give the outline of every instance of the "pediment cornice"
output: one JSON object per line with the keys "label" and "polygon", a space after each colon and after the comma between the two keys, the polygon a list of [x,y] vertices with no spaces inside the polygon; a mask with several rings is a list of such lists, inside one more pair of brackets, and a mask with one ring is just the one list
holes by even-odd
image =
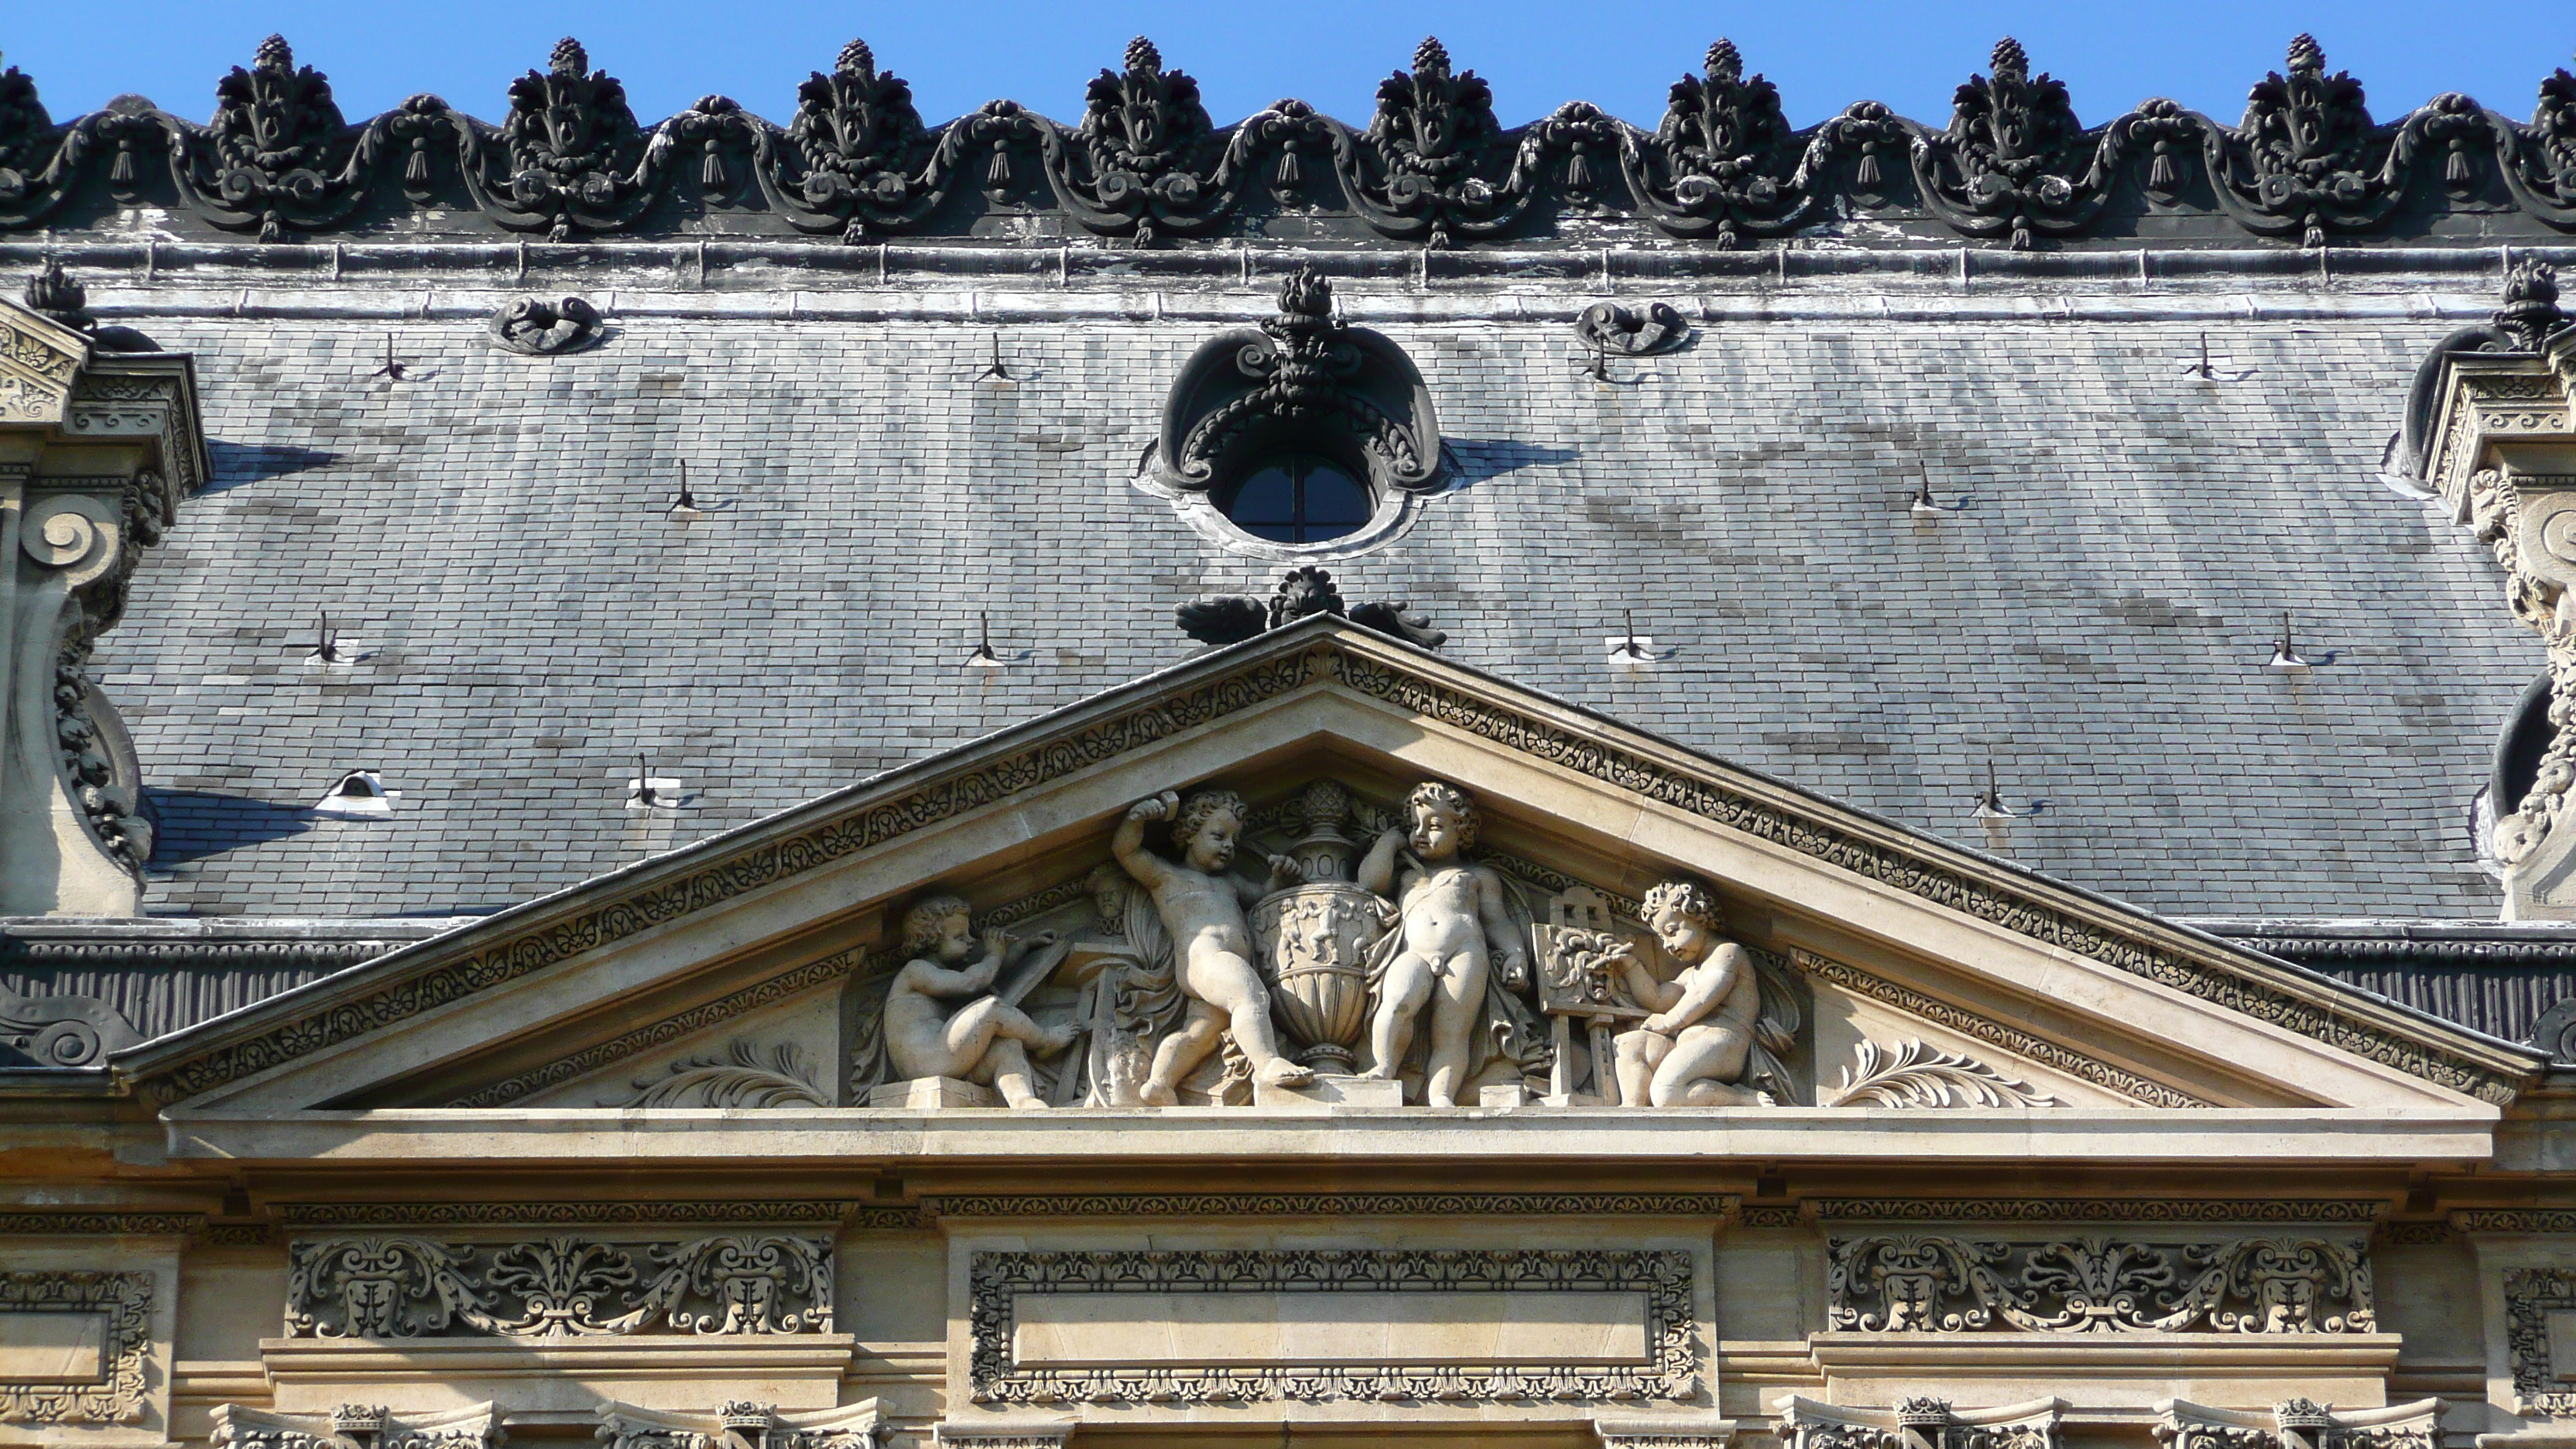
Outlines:
{"label": "pediment cornice", "polygon": [[1307,691],[1332,691],[1465,734],[1603,788],[1689,814],[1909,897],[2256,1019],[2486,1103],[2507,1103],[2543,1066],[2535,1054],[2363,996],[2297,968],[1745,770],[1325,616],[1193,660],[1011,730],[385,956],[242,1014],[123,1054],[116,1069],[153,1102],[176,1103],[528,976],[556,963],[688,918],[984,808],[1024,800],[1050,784],[1145,747]]}

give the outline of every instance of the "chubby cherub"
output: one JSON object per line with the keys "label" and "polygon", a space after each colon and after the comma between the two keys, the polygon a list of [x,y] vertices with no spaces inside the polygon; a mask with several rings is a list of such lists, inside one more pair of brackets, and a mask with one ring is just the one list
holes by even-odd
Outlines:
{"label": "chubby cherub", "polygon": [[1505,887],[1493,869],[1463,859],[1479,832],[1479,813],[1467,794],[1442,782],[1420,784],[1406,801],[1411,824],[1386,830],[1357,869],[1355,880],[1364,890],[1399,901],[1401,948],[1384,969],[1370,1036],[1374,1062],[1364,1076],[1394,1078],[1413,1040],[1416,1020],[1427,1002],[1433,1015],[1423,1100],[1434,1107],[1453,1107],[1471,1066],[1471,1036],[1482,1011],[1489,973],[1499,964],[1507,987],[1526,979],[1526,957],[1506,908]]}
{"label": "chubby cherub", "polygon": [[[1270,855],[1268,886],[1232,874],[1236,843],[1249,812],[1241,797],[1229,789],[1195,791],[1186,801],[1168,791],[1132,806],[1114,834],[1111,848],[1120,865],[1151,895],[1175,949],[1178,980],[1188,1003],[1181,1026],[1159,1042],[1141,1097],[1147,1105],[1177,1105],[1176,1084],[1215,1049],[1227,1029],[1254,1069],[1256,1082],[1277,1086],[1303,1085],[1314,1074],[1280,1054],[1265,987],[1252,962],[1253,942],[1244,907],[1270,890],[1299,883],[1304,875],[1292,858]],[[1143,847],[1145,825],[1168,819],[1180,863],[1164,860]]]}
{"label": "chubby cherub", "polygon": [[[1032,1052],[1041,1057],[1065,1050],[1077,1036],[1077,1027],[1043,1028],[1019,1008],[987,993],[1006,962],[1031,947],[1052,944],[1053,933],[1042,933],[1024,942],[996,928],[982,934],[983,958],[960,969],[977,944],[971,931],[968,902],[954,895],[937,895],[914,904],[902,919],[903,945],[909,960],[891,982],[882,1018],[889,1062],[898,1078],[950,1077],[997,1088],[1012,1108],[1037,1109],[1047,1105],[1035,1089],[1029,1059]],[[971,996],[981,997],[951,1014],[942,1001]]]}
{"label": "chubby cherub", "polygon": [[1752,959],[1740,944],[1723,939],[1724,915],[1711,890],[1695,880],[1671,880],[1655,886],[1644,899],[1644,913],[1664,950],[1684,967],[1671,982],[1658,981],[1632,954],[1622,958],[1626,982],[1635,1001],[1656,1013],[1615,1038],[1616,1074],[1623,1103],[1630,1106],[1754,1105],[1762,1100],[1760,1094],[1742,1085],[1761,1004]]}

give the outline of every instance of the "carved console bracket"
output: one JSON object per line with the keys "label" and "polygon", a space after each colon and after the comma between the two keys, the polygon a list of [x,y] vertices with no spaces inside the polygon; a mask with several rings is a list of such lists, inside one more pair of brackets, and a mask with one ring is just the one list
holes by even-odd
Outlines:
{"label": "carved console bracket", "polygon": [[79,285],[51,267],[28,288],[29,306],[0,301],[0,623],[8,631],[0,646],[0,914],[136,915],[152,834],[140,814],[140,773],[121,719],[85,669],[91,645],[121,614],[133,568],[209,474],[191,359],[154,350],[138,333],[94,326]]}
{"label": "carved console bracket", "polygon": [[218,1405],[213,1412],[212,1449],[499,1449],[507,1440],[496,1405],[485,1402],[449,1410],[395,1415],[380,1406],[345,1404],[328,1414],[287,1414],[232,1404]]}
{"label": "carved console bracket", "polygon": [[2304,1399],[2287,1400],[2267,1412],[2208,1407],[2177,1399],[2159,1402],[2155,1436],[2162,1449],[2434,1449],[2442,1400],[2431,1398],[2381,1408],[2337,1411]]}
{"label": "carved console bracket", "polygon": [[854,1405],[804,1412],[780,1412],[773,1404],[730,1400],[708,1414],[656,1410],[613,1401],[601,1404],[595,1438],[607,1449],[725,1449],[738,1443],[752,1449],[877,1449],[882,1419],[877,1399],[869,1399]]}
{"label": "carved console bracket", "polygon": [[1833,1405],[1793,1396],[1780,1421],[1790,1449],[2056,1449],[2064,1401],[2053,1397],[1982,1409],[1958,1410],[1949,1401],[1928,1397],[1908,1397],[1891,1408]]}
{"label": "carved console bracket", "polygon": [[401,1339],[489,1336],[524,1339],[637,1334],[829,1334],[834,1318],[831,1239],[823,1236],[734,1234],[671,1240],[626,1241],[574,1235],[490,1243],[454,1243],[400,1234],[301,1240],[291,1244],[285,1337]]}
{"label": "carved console bracket", "polygon": [[2517,771],[2491,795],[2494,854],[2505,864],[2505,919],[2576,919],[2576,833],[2567,816],[2576,787],[2576,622],[2576,443],[2576,331],[2557,307],[2556,278],[2547,266],[2526,262],[2513,267],[2492,326],[2453,334],[2426,364],[2410,412],[2408,438],[2421,478],[2505,568],[2507,607],[2541,637],[2551,678],[2546,738],[2525,778]]}

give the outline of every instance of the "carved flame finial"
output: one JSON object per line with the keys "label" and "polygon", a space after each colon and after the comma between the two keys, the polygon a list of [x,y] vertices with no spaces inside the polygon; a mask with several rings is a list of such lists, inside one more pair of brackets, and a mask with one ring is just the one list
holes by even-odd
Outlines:
{"label": "carved flame finial", "polygon": [[860,77],[873,74],[874,64],[872,50],[863,39],[854,38],[840,52],[835,68],[842,76]]}
{"label": "carved flame finial", "polygon": [[291,73],[294,67],[294,60],[290,45],[282,34],[272,33],[258,45],[254,59],[254,67],[261,70]]}
{"label": "carved flame finial", "polygon": [[1279,305],[1283,315],[1325,319],[1332,315],[1332,295],[1328,279],[1309,265],[1301,265],[1298,270],[1283,281],[1279,296]]}
{"label": "carved flame finial", "polygon": [[2493,324],[2513,338],[2518,350],[2538,351],[2544,340],[2569,320],[2557,304],[2560,295],[2553,266],[2533,259],[2514,262],[2505,275],[2501,307],[2493,315]]}
{"label": "carved flame finial", "polygon": [[2290,42],[2287,53],[2287,64],[2292,73],[2322,73],[2326,59],[2320,45],[2311,34],[2302,32]]}
{"label": "carved flame finial", "polygon": [[1996,78],[2027,79],[2029,66],[2028,57],[2024,48],[2014,37],[2006,36],[1997,42],[1991,54],[1990,68]]}
{"label": "carved flame finial", "polygon": [[1742,73],[1742,60],[1740,52],[1730,39],[1720,38],[1710,46],[1706,54],[1704,67],[1707,80],[1714,84],[1730,85],[1740,81]]}
{"label": "carved flame finial", "polygon": [[1424,39],[1416,49],[1412,68],[1419,74],[1447,75],[1451,69],[1450,56],[1436,35]]}
{"label": "carved flame finial", "polygon": [[567,36],[557,42],[550,54],[549,62],[551,71],[557,76],[580,77],[586,75],[589,65],[586,49],[577,39]]}
{"label": "carved flame finial", "polygon": [[1132,72],[1158,73],[1162,68],[1162,59],[1157,48],[1147,37],[1140,35],[1135,37],[1127,44],[1124,54],[1125,67]]}
{"label": "carved flame finial", "polygon": [[23,293],[28,308],[52,320],[77,330],[87,330],[92,321],[86,311],[86,289],[67,274],[58,259],[48,258],[41,269],[32,275]]}

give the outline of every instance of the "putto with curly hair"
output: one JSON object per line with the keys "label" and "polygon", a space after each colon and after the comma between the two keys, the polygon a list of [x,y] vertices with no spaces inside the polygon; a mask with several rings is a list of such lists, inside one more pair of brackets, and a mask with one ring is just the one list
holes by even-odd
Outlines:
{"label": "putto with curly hair", "polygon": [[1481,818],[1478,808],[1468,795],[1456,787],[1440,781],[1427,781],[1417,786],[1408,797],[1407,806],[1427,805],[1446,810],[1456,822],[1460,850],[1473,848],[1480,830]]}
{"label": "putto with curly hair", "polygon": [[1696,879],[1679,878],[1659,883],[1644,896],[1643,908],[1649,921],[1669,905],[1684,918],[1712,930],[1722,929],[1727,924],[1724,910],[1709,887]]}
{"label": "putto with curly hair", "polygon": [[939,938],[939,923],[951,915],[970,915],[971,904],[963,898],[952,894],[941,894],[924,898],[908,909],[902,919],[902,941],[905,954],[917,956],[930,949]]}
{"label": "putto with curly hair", "polygon": [[1246,822],[1250,813],[1246,800],[1231,789],[1219,787],[1196,791],[1183,801],[1171,827],[1171,836],[1176,849],[1186,854],[1199,831],[1219,812],[1231,813],[1239,823]]}

